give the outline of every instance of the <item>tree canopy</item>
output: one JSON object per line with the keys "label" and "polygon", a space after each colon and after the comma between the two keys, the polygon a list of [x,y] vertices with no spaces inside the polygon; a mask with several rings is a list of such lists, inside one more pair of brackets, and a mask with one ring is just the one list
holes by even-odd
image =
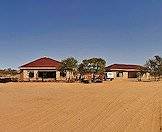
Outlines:
{"label": "tree canopy", "polygon": [[73,72],[77,70],[78,62],[74,57],[69,57],[71,58],[67,58],[63,60],[62,59],[62,64],[60,69],[63,73],[64,72],[68,71]]}
{"label": "tree canopy", "polygon": [[102,74],[104,73],[105,69],[106,61],[104,59],[100,58],[90,58],[92,59],[87,59],[83,60],[81,64],[79,65],[78,69],[81,74],[87,73]]}
{"label": "tree canopy", "polygon": [[154,56],[154,58],[150,59],[147,61],[146,60],[145,68],[147,69],[147,73],[148,72],[153,76],[156,78],[157,77],[159,77],[159,79],[162,74],[162,58],[159,56]]}

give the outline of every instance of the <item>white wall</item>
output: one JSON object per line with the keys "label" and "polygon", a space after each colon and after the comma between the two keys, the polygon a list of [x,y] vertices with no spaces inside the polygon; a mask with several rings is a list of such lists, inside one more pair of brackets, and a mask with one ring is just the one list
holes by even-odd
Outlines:
{"label": "white wall", "polygon": [[23,70],[23,79],[24,81],[28,81],[29,79],[29,77],[28,70]]}
{"label": "white wall", "polygon": [[114,78],[116,78],[117,77],[117,73],[115,72],[111,72],[114,74]]}
{"label": "white wall", "polygon": [[128,78],[128,72],[123,72],[123,78]]}
{"label": "white wall", "polygon": [[60,80],[60,71],[56,71],[56,80]]}

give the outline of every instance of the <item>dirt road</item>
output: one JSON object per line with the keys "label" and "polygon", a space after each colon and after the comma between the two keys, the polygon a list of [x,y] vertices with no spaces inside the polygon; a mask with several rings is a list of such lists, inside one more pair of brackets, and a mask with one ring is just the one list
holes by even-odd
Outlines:
{"label": "dirt road", "polygon": [[161,110],[162,102],[162,82],[156,83],[158,82],[140,82],[142,83],[135,82],[125,81],[115,80],[117,81],[108,82],[100,84],[83,84],[75,83],[77,84],[55,83],[16,83],[0,84],[0,132],[61,132],[122,132],[160,132],[160,126],[162,126]]}

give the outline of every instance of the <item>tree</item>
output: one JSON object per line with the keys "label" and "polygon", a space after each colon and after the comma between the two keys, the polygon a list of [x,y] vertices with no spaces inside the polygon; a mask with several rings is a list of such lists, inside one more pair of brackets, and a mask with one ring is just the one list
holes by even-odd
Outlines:
{"label": "tree", "polygon": [[159,56],[155,56],[154,59],[155,57],[155,61],[157,65],[158,69],[158,74],[159,76],[162,75],[162,58]]}
{"label": "tree", "polygon": [[161,75],[162,75],[162,58],[159,56],[154,56],[154,58],[152,59],[148,59],[150,60],[146,61],[145,68],[147,69],[147,73],[148,71],[154,78],[154,79],[158,81],[159,80]]}
{"label": "tree", "polygon": [[84,75],[86,72],[86,68],[85,70],[86,65],[83,63],[82,63],[78,65],[78,72],[82,75]]}
{"label": "tree", "polygon": [[88,73],[95,74],[104,74],[105,70],[106,61],[104,59],[100,58],[90,58],[92,59],[87,59],[82,61],[82,62],[79,66],[78,71],[82,74]]}
{"label": "tree", "polygon": [[143,75],[147,73],[148,72],[146,67],[144,66],[138,66],[139,73],[138,71],[137,74],[137,79],[138,81],[142,81],[142,79]]}
{"label": "tree", "polygon": [[73,57],[72,57],[62,60],[62,64],[60,70],[62,73],[66,73],[69,72],[69,78],[67,79],[72,79],[73,75],[74,77],[77,71],[78,63],[78,61]]}
{"label": "tree", "polygon": [[88,83],[92,81],[94,81],[94,82],[98,80],[98,81],[102,81],[103,79],[103,77],[105,70],[106,61],[104,59],[100,58],[90,58],[92,59],[87,59],[83,60],[81,64],[78,66],[78,70],[81,75],[80,78],[81,80],[87,83],[88,81]]}

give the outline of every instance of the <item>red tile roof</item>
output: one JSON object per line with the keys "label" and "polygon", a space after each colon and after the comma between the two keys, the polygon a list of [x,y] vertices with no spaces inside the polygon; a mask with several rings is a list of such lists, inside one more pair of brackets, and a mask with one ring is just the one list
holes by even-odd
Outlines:
{"label": "red tile roof", "polygon": [[120,70],[124,69],[122,70],[128,69],[132,69],[137,70],[141,67],[143,67],[139,65],[135,65],[123,64],[114,64],[112,65],[111,65],[107,67],[106,66],[106,71],[109,71],[117,69],[122,69]]}
{"label": "red tile roof", "polygon": [[41,58],[26,64],[21,66],[20,68],[29,67],[56,67],[57,70],[61,65],[61,62],[57,61],[47,57],[42,57],[44,58]]}

